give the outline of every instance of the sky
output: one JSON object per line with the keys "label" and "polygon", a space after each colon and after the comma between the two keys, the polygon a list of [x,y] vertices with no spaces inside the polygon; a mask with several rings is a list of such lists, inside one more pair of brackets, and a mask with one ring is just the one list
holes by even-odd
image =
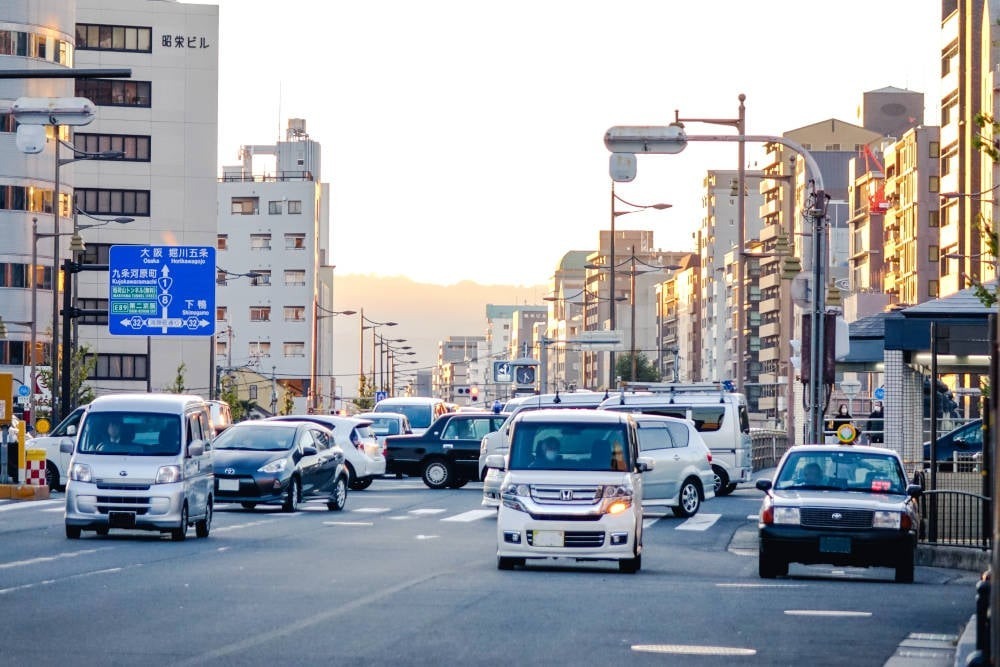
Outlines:
{"label": "sky", "polygon": [[[547,283],[566,251],[594,249],[611,216],[609,154],[602,141],[606,129],[618,125],[667,125],[676,118],[736,119],[739,93],[746,94],[747,134],[776,135],[832,117],[855,124],[863,92],[892,85],[925,93],[925,124],[939,124],[940,1],[936,0],[701,0],[693,3],[674,0],[510,0],[502,3],[464,0],[215,0],[220,7],[219,162],[236,165],[240,145],[273,143],[283,136],[288,118],[306,118],[308,134],[322,145],[322,180],[331,186],[332,261],[337,273],[404,276],[418,282],[447,285],[469,280],[486,285],[534,285]],[[636,180],[616,185],[617,195],[636,204],[671,203],[670,209],[617,217],[616,229],[653,229],[660,250],[694,250],[692,235],[702,220],[702,181],[708,169],[737,169],[737,144],[698,142],[676,155],[640,155]],[[733,134],[732,127],[687,122],[687,134]],[[747,147],[748,168],[763,155],[757,145]]]}

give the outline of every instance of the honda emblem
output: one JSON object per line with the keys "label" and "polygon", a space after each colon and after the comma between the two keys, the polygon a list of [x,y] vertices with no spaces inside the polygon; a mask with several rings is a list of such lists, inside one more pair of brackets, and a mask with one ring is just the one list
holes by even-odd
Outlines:
{"label": "honda emblem", "polygon": [[573,490],[569,489],[565,489],[561,491],[561,497],[562,501],[572,501],[574,497]]}

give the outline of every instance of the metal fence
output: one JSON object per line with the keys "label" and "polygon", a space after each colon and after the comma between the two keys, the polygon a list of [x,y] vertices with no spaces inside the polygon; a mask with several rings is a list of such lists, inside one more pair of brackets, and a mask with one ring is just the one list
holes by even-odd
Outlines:
{"label": "metal fence", "polygon": [[922,523],[919,540],[923,543],[930,545],[989,549],[992,543],[990,513],[990,499],[980,494],[957,490],[939,488],[924,491],[920,499]]}
{"label": "metal fence", "polygon": [[752,429],[751,433],[752,449],[752,467],[753,471],[774,467],[788,448],[789,444],[786,431],[782,431],[763,429]]}

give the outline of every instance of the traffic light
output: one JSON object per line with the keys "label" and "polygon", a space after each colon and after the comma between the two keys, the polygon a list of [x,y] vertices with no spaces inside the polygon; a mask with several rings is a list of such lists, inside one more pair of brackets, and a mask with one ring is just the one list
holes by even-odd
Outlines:
{"label": "traffic light", "polygon": [[477,386],[473,386],[470,390],[471,400],[474,402],[479,400],[479,389]]}
{"label": "traffic light", "polygon": [[522,384],[533,385],[535,382],[535,366],[518,366],[516,369],[515,378],[517,384]]}

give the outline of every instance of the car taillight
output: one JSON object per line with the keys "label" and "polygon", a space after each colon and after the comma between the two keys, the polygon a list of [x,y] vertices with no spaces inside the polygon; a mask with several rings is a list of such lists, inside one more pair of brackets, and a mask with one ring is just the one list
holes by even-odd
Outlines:
{"label": "car taillight", "polygon": [[902,530],[910,530],[912,527],[912,520],[909,515],[904,513],[901,518],[900,526]]}

